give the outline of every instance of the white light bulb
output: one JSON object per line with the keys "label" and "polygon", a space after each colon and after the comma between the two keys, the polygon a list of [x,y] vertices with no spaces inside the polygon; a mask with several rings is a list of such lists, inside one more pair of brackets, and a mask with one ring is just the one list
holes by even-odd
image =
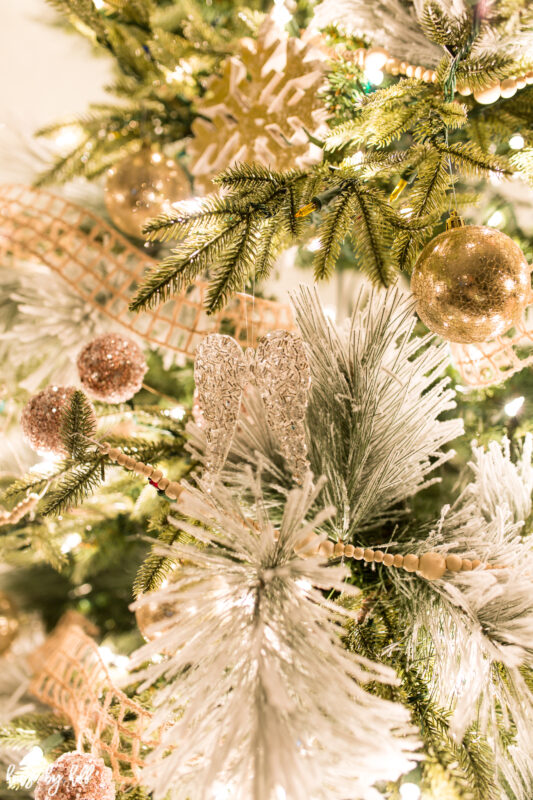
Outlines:
{"label": "white light bulb", "polygon": [[524,138],[519,134],[515,134],[509,139],[509,144],[510,148],[515,150],[522,149],[525,143]]}
{"label": "white light bulb", "polygon": [[75,532],[67,535],[64,540],[61,546],[61,552],[65,554],[68,553],[78,546],[82,540],[81,534]]}
{"label": "white light bulb", "polygon": [[39,764],[44,757],[44,753],[42,749],[38,746],[34,746],[20,761],[20,766],[33,766]]}
{"label": "white light bulb", "polygon": [[180,406],[177,406],[169,410],[168,416],[173,419],[180,420],[184,417],[186,412],[184,407]]}
{"label": "white light bulb", "polygon": [[323,312],[325,317],[329,320],[333,322],[337,321],[336,320],[336,308],[331,305],[327,305],[323,307]]}
{"label": "white light bulb", "polygon": [[400,796],[403,800],[419,800],[421,793],[419,786],[413,783],[403,783],[399,790]]}
{"label": "white light bulb", "polygon": [[316,237],[312,239],[307,243],[307,249],[311,252],[316,252],[320,249],[321,243],[320,237]]}
{"label": "white light bulb", "polygon": [[372,66],[368,66],[365,68],[364,75],[365,79],[371,84],[376,86],[382,83],[384,78],[384,74],[382,70],[378,68]]}
{"label": "white light bulb", "polygon": [[489,218],[487,221],[487,225],[493,227],[497,227],[504,222],[504,215],[500,210],[496,210]]}
{"label": "white light bulb", "polygon": [[510,401],[504,406],[504,410],[507,415],[511,417],[516,416],[521,409],[523,405],[525,400],[525,396],[520,396]]}
{"label": "white light bulb", "polygon": [[59,150],[69,150],[80,144],[83,138],[83,134],[80,128],[76,126],[68,126],[60,129],[54,137],[54,142]]}

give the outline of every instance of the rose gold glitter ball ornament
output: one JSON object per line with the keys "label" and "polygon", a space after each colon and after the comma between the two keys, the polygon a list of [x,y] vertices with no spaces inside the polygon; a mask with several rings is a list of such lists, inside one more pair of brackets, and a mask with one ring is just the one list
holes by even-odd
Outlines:
{"label": "rose gold glitter ball ornament", "polygon": [[109,403],[118,403],[127,401],[140,390],[147,367],[143,352],[135,342],[129,338],[116,333],[109,333],[97,337],[84,347],[79,354],[77,361],[78,372],[82,385],[89,395],[95,399]]}
{"label": "rose gold glitter ball ornament", "polygon": [[115,800],[116,793],[112,770],[106,766],[102,758],[80,752],[70,752],[62,755],[46,769],[37,782],[34,795],[35,800],[80,800]]}
{"label": "rose gold glitter ball ornament", "polygon": [[[66,455],[67,453],[61,438],[61,429],[63,414],[70,402],[72,395],[77,390],[73,387],[50,386],[31,398],[23,409],[21,417],[21,425],[24,437],[30,446],[39,453],[52,453],[58,455]],[[96,423],[96,415],[93,419]]]}
{"label": "rose gold glitter ball ornament", "polygon": [[464,343],[482,342],[493,336],[504,333],[519,321],[527,305],[530,291],[530,271],[527,261],[518,245],[505,234],[491,227],[467,226],[453,213],[447,224],[447,230],[428,243],[422,251],[413,270],[411,288],[417,300],[417,313],[430,330],[453,342]]}
{"label": "rose gold glitter ball ornament", "polygon": [[150,148],[144,147],[139,152],[129,156],[108,171],[105,189],[105,201],[108,212],[114,224],[123,232],[133,237],[141,238],[144,224],[161,213],[168,213],[172,210],[171,205],[190,196],[190,186],[187,176],[177,162]]}
{"label": "rose gold glitter ball ornament", "polygon": [[8,595],[0,591],[0,655],[6,653],[17,635],[19,628],[19,620],[18,611],[15,605],[11,600]]}

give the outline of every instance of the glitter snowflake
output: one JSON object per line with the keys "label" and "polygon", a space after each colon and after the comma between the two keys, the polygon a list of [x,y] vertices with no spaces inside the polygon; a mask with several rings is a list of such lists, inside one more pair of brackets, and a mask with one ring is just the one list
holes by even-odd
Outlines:
{"label": "glitter snowflake", "polygon": [[263,26],[257,40],[243,39],[240,43],[240,53],[227,59],[221,76],[213,78],[203,105],[198,110],[201,114],[193,124],[194,137],[188,148],[196,190],[213,191],[211,177],[237,162],[257,162],[275,169],[303,168],[321,160],[322,149],[310,142],[308,132],[318,138],[326,131],[327,112],[319,94],[325,73],[325,56],[311,44],[295,37],[287,37],[269,18]]}

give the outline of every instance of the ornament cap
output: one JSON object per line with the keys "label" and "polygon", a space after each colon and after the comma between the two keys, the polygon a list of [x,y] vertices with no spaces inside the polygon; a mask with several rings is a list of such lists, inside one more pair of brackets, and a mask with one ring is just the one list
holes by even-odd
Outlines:
{"label": "ornament cap", "polygon": [[464,227],[465,223],[464,219],[459,215],[458,215],[457,211],[451,211],[449,216],[446,222],[446,231],[455,228]]}

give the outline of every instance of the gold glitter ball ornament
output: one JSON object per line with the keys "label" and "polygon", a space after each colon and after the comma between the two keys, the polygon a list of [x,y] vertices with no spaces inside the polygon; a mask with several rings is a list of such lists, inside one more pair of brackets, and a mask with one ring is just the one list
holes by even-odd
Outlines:
{"label": "gold glitter ball ornament", "polygon": [[171,213],[173,203],[190,197],[190,186],[187,176],[177,162],[150,148],[143,148],[139,152],[129,156],[108,171],[105,188],[105,204],[110,217],[119,230],[133,237],[142,238],[142,227],[151,219],[162,213]]}
{"label": "gold glitter ball ornament", "polygon": [[108,403],[119,403],[127,401],[140,390],[147,367],[143,352],[132,339],[116,333],[108,333],[95,338],[82,349],[77,360],[78,373],[83,387],[92,398]]}
{"label": "gold glitter ball ornament", "polygon": [[503,334],[519,322],[528,303],[530,288],[530,270],[527,261],[518,245],[505,234],[491,227],[463,225],[459,217],[451,220],[451,227],[428,243],[422,251],[414,267],[410,287],[417,300],[417,312],[429,329],[451,342],[466,343],[483,342],[493,336]]}
{"label": "gold glitter ball ornament", "polygon": [[161,630],[154,630],[151,628],[175,616],[175,608],[171,603],[146,599],[144,603],[135,609],[135,615],[138,628],[144,639],[148,642],[153,641],[160,637],[163,631]]}
{"label": "gold glitter ball ornament", "polygon": [[[62,443],[61,430],[64,412],[68,406],[75,391],[75,387],[53,386],[48,387],[31,398],[23,409],[21,417],[21,425],[24,437],[27,442],[36,452],[44,454],[51,453],[58,455],[66,455],[67,451]],[[96,414],[93,421],[96,422]]]}
{"label": "gold glitter ball ornament", "polygon": [[19,627],[18,609],[6,593],[0,591],[0,656],[7,652],[18,633]]}
{"label": "gold glitter ball ornament", "polygon": [[81,752],[71,752],[62,755],[46,769],[37,782],[34,796],[36,800],[101,800],[115,800],[116,794],[112,770],[106,766],[102,758]]}

